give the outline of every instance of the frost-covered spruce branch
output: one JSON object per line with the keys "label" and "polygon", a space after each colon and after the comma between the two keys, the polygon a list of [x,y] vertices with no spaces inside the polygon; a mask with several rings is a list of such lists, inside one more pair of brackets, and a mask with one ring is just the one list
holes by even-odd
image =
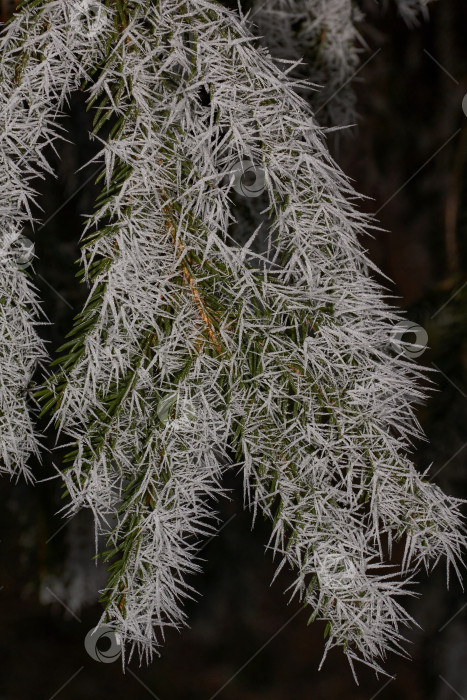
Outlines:
{"label": "frost-covered spruce branch", "polygon": [[[254,30],[269,49],[273,57],[297,79],[312,81],[307,85],[303,84],[300,89],[301,94],[308,99],[320,123],[327,126],[341,127],[355,123],[357,118],[356,97],[353,86],[360,67],[360,56],[368,47],[358,28],[366,17],[356,2],[352,0],[255,0],[251,14]],[[427,18],[429,0],[396,0],[400,15],[409,26],[416,25],[420,17]]]}
{"label": "frost-covered spruce branch", "polygon": [[27,462],[31,453],[39,454],[38,439],[29,410],[29,393],[33,371],[37,365],[45,356],[45,349],[37,334],[33,324],[33,318],[39,316],[39,306],[31,281],[23,267],[28,252],[22,244],[22,239],[18,229],[10,228],[5,216],[1,218],[2,233],[0,255],[0,412],[0,472],[13,476],[23,475],[27,480],[32,480],[33,476]]}
{"label": "frost-covered spruce branch", "polygon": [[[3,27],[0,42],[0,180],[1,192],[0,225],[0,471],[33,479],[27,460],[32,452],[39,456],[38,436],[29,410],[31,382],[36,368],[46,357],[45,347],[36,330],[40,317],[40,309],[29,268],[32,256],[31,244],[21,234],[26,221],[33,227],[36,220],[31,214],[31,206],[35,201],[35,191],[31,183],[37,177],[43,177],[42,172],[52,170],[43,153],[45,146],[54,143],[60,132],[55,120],[69,92],[78,88],[87,64],[91,66],[95,57],[82,40],[72,46],[67,42],[70,17],[66,4],[61,2],[38,3],[31,2],[14,20]],[[80,53],[79,63],[72,49]]]}
{"label": "frost-covered spruce branch", "polygon": [[428,17],[428,5],[434,1],[432,0],[396,0],[399,13],[408,26],[414,26],[419,23],[420,18],[427,19]]}
{"label": "frost-covered spruce branch", "polygon": [[[115,32],[84,86],[89,105],[95,108],[96,135],[109,119],[112,132],[102,148],[104,189],[96,211],[87,221],[82,260],[84,277],[91,287],[88,302],[78,318],[55,372],[40,395],[71,447],[64,479],[70,497],[69,512],[87,506],[94,512],[97,533],[108,537],[109,582],[103,596],[106,608],[102,619],[118,631],[124,643],[150,658],[157,651],[166,627],[186,624],[182,600],[193,593],[185,575],[199,569],[197,550],[201,535],[214,530],[211,500],[222,493],[220,480],[229,444],[244,467],[245,496],[255,515],[260,510],[274,522],[270,546],[279,559],[278,571],[287,563],[295,569],[294,593],[310,608],[311,615],[329,620],[326,650],[340,644],[351,661],[358,657],[378,670],[387,650],[400,645],[399,624],[411,621],[397,601],[415,569],[435,563],[443,556],[456,569],[464,539],[458,503],[421,477],[407,456],[412,440],[422,435],[409,401],[423,394],[417,387],[418,368],[389,348],[392,325],[402,317],[385,302],[357,238],[370,224],[354,207],[356,195],[325,149],[320,131],[304,102],[234,14],[211,2],[163,0],[158,4],[136,1],[120,4]],[[229,174],[244,157],[264,170],[271,225],[268,253],[259,258],[230,241]],[[401,581],[385,573],[392,539],[407,541]],[[69,24],[64,27],[73,46],[75,29]]]}
{"label": "frost-covered spruce branch", "polygon": [[353,0],[269,0],[265,3],[261,0],[255,0],[251,16],[258,34],[282,67],[290,69],[286,62],[297,62],[292,71],[294,76],[312,81],[314,88],[310,85],[301,89],[302,95],[307,97],[320,123],[331,126],[344,126],[353,123],[356,117],[356,98],[352,84],[352,79],[360,64],[359,55],[366,45],[357,28],[365,16]]}

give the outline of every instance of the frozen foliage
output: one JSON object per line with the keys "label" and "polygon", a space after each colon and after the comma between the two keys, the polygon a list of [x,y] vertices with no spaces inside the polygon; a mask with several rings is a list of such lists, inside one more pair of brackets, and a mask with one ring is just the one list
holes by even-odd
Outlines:
{"label": "frozen foliage", "polygon": [[251,17],[263,41],[269,48],[274,58],[278,59],[283,68],[287,68],[286,61],[301,61],[293,70],[293,74],[303,78],[311,79],[316,86],[303,92],[307,95],[319,122],[326,125],[343,126],[353,123],[356,116],[355,105],[356,99],[351,82],[358,69],[360,62],[359,55],[365,44],[356,26],[363,18],[363,14],[352,0],[271,0],[267,2],[256,0]]}
{"label": "frozen foliage", "polygon": [[[32,320],[39,312],[38,304],[33,287],[18,259],[21,241],[18,229],[9,228],[10,221],[7,213],[2,213],[1,220],[0,257],[0,323],[1,327],[0,344],[0,471],[11,476],[22,476],[31,481],[33,477],[27,461],[31,453],[38,453],[38,441],[28,408],[28,393],[33,372],[37,364],[45,355],[44,347],[35,330]],[[2,191],[8,174],[2,172]],[[0,144],[0,158],[3,159],[5,152]],[[2,201],[2,210],[9,209]]]}
{"label": "frozen foliage", "polygon": [[[263,0],[254,0],[251,14],[254,30],[281,66],[298,78],[311,80],[314,86],[302,86],[301,91],[310,103],[319,122],[324,125],[341,127],[354,123],[356,119],[356,98],[352,84],[360,70],[360,55],[368,48],[357,27],[366,19],[357,3],[349,0]],[[429,0],[396,0],[400,15],[409,26],[416,25],[420,16],[427,17]],[[287,62],[295,64],[287,67]]]}
{"label": "frozen foliage", "polygon": [[419,22],[420,16],[425,20],[428,16],[428,6],[433,0],[396,0],[399,13],[408,26],[414,26]]}
{"label": "frozen foliage", "polygon": [[22,229],[26,221],[34,224],[31,208],[35,192],[30,182],[44,170],[51,172],[42,150],[57,137],[58,131],[53,122],[66,94],[79,86],[79,76],[84,68],[72,56],[66,39],[64,7],[62,3],[51,2],[46,7],[22,14],[4,29],[0,42],[0,182],[1,192],[0,215],[0,319],[1,326],[0,347],[0,470],[11,475],[21,473],[28,478],[33,478],[26,461],[31,453],[38,453],[38,442],[28,409],[28,389],[36,366],[46,355],[44,345],[34,329],[39,317],[39,308],[34,288],[21,259]]}
{"label": "frozen foliage", "polygon": [[[63,20],[69,4],[62,1],[27,5],[2,42],[9,62],[16,59],[15,36],[33,43],[36,13],[45,10],[50,25],[43,41],[63,43],[63,62],[54,73],[74,75],[74,56],[89,73],[82,87],[95,114],[94,133],[102,142],[102,193],[84,228],[82,275],[90,287],[89,297],[40,396],[70,448],[63,476],[70,499],[68,513],[90,507],[95,518],[96,536],[106,536],[109,568],[102,621],[117,629],[124,646],[124,664],[136,649],[149,660],[163,641],[165,627],[186,625],[183,600],[194,593],[185,576],[199,570],[198,549],[204,535],[217,531],[213,501],[222,494],[221,478],[231,459],[243,467],[245,500],[254,513],[263,512],[273,521],[269,546],[278,560],[278,571],[288,563],[297,577],[290,592],[310,608],[311,616],[328,620],[326,651],[341,645],[351,664],[357,657],[377,670],[388,649],[400,649],[400,625],[411,621],[398,602],[417,568],[435,564],[442,556],[456,571],[464,539],[458,502],[420,476],[408,456],[413,440],[422,435],[411,405],[422,398],[417,365],[391,350],[391,329],[402,316],[386,302],[357,236],[368,231],[371,222],[355,209],[356,194],[325,149],[321,132],[304,101],[235,14],[208,0],[140,1],[94,4],[94,17],[104,17],[106,35],[92,30],[80,44],[81,23]],[[265,252],[253,253],[253,237],[241,248],[231,239],[233,174],[240,160],[249,159],[264,173],[270,231]],[[393,541],[406,540],[401,579],[387,572]],[[87,68],[98,44],[104,48],[92,71]],[[45,120],[49,103],[46,94],[37,115]],[[107,141],[98,136],[102,126],[111,127]]]}
{"label": "frozen foliage", "polygon": [[[89,68],[102,58],[105,47],[99,42],[90,42],[89,37],[78,31],[71,36],[69,26],[80,28],[76,2],[64,2],[30,3],[30,7],[5,26],[0,41],[0,190],[1,194],[0,215],[0,471],[12,475],[22,474],[28,479],[33,479],[27,460],[31,453],[39,454],[39,445],[29,409],[33,374],[38,364],[47,357],[45,348],[35,329],[40,317],[40,310],[34,287],[30,278],[21,230],[27,221],[33,227],[36,220],[30,211],[36,194],[31,182],[37,177],[43,177],[42,171],[53,172],[43,153],[45,147],[60,137],[60,130],[55,121],[68,94],[79,87]],[[101,23],[100,39],[105,40],[106,21]]]}

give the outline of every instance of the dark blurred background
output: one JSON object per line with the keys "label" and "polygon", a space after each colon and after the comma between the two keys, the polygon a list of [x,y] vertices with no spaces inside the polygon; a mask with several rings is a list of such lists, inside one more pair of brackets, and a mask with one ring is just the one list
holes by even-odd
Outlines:
{"label": "dark blurred background", "polygon": [[[293,579],[284,571],[270,587],[275,566],[264,546],[269,536],[269,525],[258,520],[251,531],[251,515],[242,508],[241,478],[232,472],[226,480],[232,499],[218,503],[223,525],[219,535],[203,548],[204,572],[191,581],[200,590],[199,600],[188,605],[190,629],[169,632],[160,656],[148,668],[133,659],[124,675],[118,662],[110,664],[93,661],[84,648],[84,637],[101,616],[96,591],[103,583],[102,572],[92,564],[92,529],[85,512],[66,523],[57,512],[62,505],[58,479],[43,481],[34,488],[1,479],[0,550],[2,569],[0,580],[0,700],[30,700],[121,698],[173,700],[292,700],[299,699],[394,700],[467,700],[467,597],[453,577],[448,591],[442,563],[429,577],[419,576],[421,597],[406,603],[421,628],[408,631],[410,661],[391,656],[384,666],[394,678],[379,676],[360,665],[358,687],[341,652],[332,652],[321,671],[317,671],[324,645],[324,623],[306,624],[308,615],[282,593]],[[395,283],[389,287],[410,318],[428,330],[429,347],[418,361],[436,369],[437,390],[419,415],[429,441],[419,445],[415,460],[422,470],[432,463],[432,478],[447,492],[462,498],[467,494],[467,117],[461,106],[467,91],[466,0],[439,0],[430,5],[430,20],[408,29],[398,15],[395,6],[366,0],[361,4],[367,16],[360,29],[369,46],[361,61],[369,60],[357,78],[359,123],[337,142],[331,135],[328,142],[336,160],[366,198],[360,206],[368,212],[377,212],[383,230],[363,242],[373,260]],[[98,189],[94,184],[96,164],[75,173],[99,148],[87,135],[89,121],[81,94],[74,94],[67,113],[70,144],[59,144],[60,159],[51,154],[58,177],[38,181],[44,226],[28,232],[36,243],[36,278],[47,316],[55,325],[43,329],[52,353],[61,342],[86,295],[75,277],[83,215],[91,212]],[[62,455],[55,450],[34,468],[39,479],[51,479]],[[15,3],[2,0],[3,21]],[[49,431],[45,430],[45,442],[51,451],[54,445]]]}

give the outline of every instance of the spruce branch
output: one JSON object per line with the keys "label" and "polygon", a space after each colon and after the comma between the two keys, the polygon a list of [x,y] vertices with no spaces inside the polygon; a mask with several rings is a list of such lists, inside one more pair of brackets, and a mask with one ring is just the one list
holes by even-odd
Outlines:
{"label": "spruce branch", "polygon": [[406,24],[410,27],[416,26],[420,21],[420,19],[427,20],[428,16],[428,6],[434,0],[396,0],[399,13]]}
{"label": "spruce branch", "polygon": [[[340,128],[354,124],[357,119],[356,97],[353,86],[360,68],[360,56],[369,50],[367,44],[359,29],[365,19],[365,15],[355,0],[258,0],[254,0],[251,14],[252,28],[280,66],[295,78],[297,91],[311,104],[320,124]],[[420,18],[427,19],[430,0],[396,0],[399,13],[409,27],[417,26]]]}
{"label": "spruce branch", "polygon": [[[321,124],[340,127],[352,124],[356,118],[356,98],[351,81],[360,66],[360,55],[367,47],[365,42],[357,27],[365,17],[357,4],[351,0],[276,0],[266,3],[257,0],[253,7],[252,17],[257,33],[278,63],[304,82],[300,90],[301,94],[308,99]],[[287,62],[296,64],[287,67]]]}
{"label": "spruce branch", "polygon": [[42,314],[33,282],[20,249],[26,241],[21,233],[27,221],[33,229],[36,221],[31,212],[36,193],[31,183],[44,172],[54,173],[43,152],[47,145],[53,147],[56,138],[64,138],[56,119],[62,108],[67,94],[78,87],[80,78],[97,55],[78,40],[78,45],[69,42],[68,4],[60,2],[23,2],[21,12],[4,26],[0,40],[0,182],[2,197],[0,212],[0,297],[1,301],[0,380],[0,470],[11,475],[23,475],[31,481],[33,476],[27,462],[32,452],[39,457],[39,437],[36,433],[30,408],[34,373],[47,357],[45,346],[36,329]]}
{"label": "spruce branch", "polygon": [[[394,353],[390,342],[393,326],[403,318],[370,275],[375,271],[358,240],[375,225],[356,209],[357,195],[325,149],[322,132],[303,99],[252,36],[245,20],[209,0],[128,0],[115,5],[108,0],[100,4],[109,33],[79,44],[74,20],[60,27],[86,75],[81,87],[94,114],[94,136],[102,142],[102,193],[84,229],[80,276],[89,287],[89,296],[38,398],[70,448],[63,475],[70,513],[87,506],[93,512],[97,534],[106,537],[108,547],[102,554],[109,567],[102,620],[119,632],[127,662],[136,648],[148,660],[158,651],[166,628],[186,625],[183,601],[195,593],[185,578],[199,569],[200,538],[216,530],[212,501],[224,493],[221,474],[235,462],[243,467],[245,500],[255,516],[260,512],[273,523],[269,548],[296,576],[290,592],[328,623],[326,650],[342,645],[351,665],[358,658],[379,671],[388,650],[403,652],[400,626],[413,622],[398,602],[419,567],[432,567],[442,556],[457,573],[465,540],[459,500],[446,496],[417,471],[409,456],[414,441],[423,436],[412,406],[426,395],[418,386],[425,374],[414,362]],[[254,230],[243,248],[229,235],[235,216],[231,205],[233,182],[239,161],[247,159],[263,170],[269,230],[266,252],[253,253]],[[392,541],[405,538],[405,554],[399,578],[385,573],[390,561]],[[37,6],[69,8],[68,2],[43,2]],[[91,70],[90,57],[101,50]],[[109,121],[110,135],[100,136]]]}

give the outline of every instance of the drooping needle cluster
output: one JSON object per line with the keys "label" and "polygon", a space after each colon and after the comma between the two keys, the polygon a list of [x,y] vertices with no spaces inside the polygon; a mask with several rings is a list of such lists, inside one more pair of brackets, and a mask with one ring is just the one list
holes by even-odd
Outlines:
{"label": "drooping needle cluster", "polygon": [[[400,624],[411,620],[398,601],[414,571],[444,558],[456,570],[464,539],[458,503],[420,475],[408,457],[413,440],[422,435],[411,404],[424,396],[417,383],[422,374],[414,362],[391,350],[391,331],[402,315],[387,303],[357,237],[372,225],[355,207],[357,196],[326,150],[321,131],[305,103],[238,16],[210,0],[101,2],[93,20],[103,27],[83,41],[81,23],[67,19],[71,3],[61,0],[27,4],[2,38],[7,67],[18,60],[18,44],[42,45],[46,56],[63,40],[63,59],[38,70],[38,86],[19,77],[48,135],[49,99],[76,88],[80,77],[89,108],[94,110],[94,133],[102,142],[102,193],[83,231],[82,273],[90,295],[38,397],[70,448],[63,473],[71,513],[84,507],[93,511],[97,534],[107,537],[108,582],[102,596],[106,608],[101,619],[117,631],[124,647],[151,658],[164,638],[164,627],[187,624],[182,600],[195,593],[185,577],[199,569],[197,554],[203,536],[216,531],[214,502],[223,492],[221,474],[234,463],[243,467],[245,503],[272,519],[270,547],[279,560],[278,571],[287,563],[296,573],[291,593],[309,607],[310,616],[328,620],[326,650],[340,644],[351,662],[358,657],[377,670],[388,649],[400,649]],[[261,173],[268,202],[268,246],[263,254],[254,253],[250,242],[240,248],[230,235],[233,218],[231,196],[239,163],[247,160]],[[406,538],[401,578],[386,573],[393,541]],[[27,61],[24,77],[37,69]],[[45,17],[49,32],[39,33]],[[34,165],[36,151],[27,154]]]}
{"label": "drooping needle cluster", "polygon": [[[254,0],[250,17],[254,31],[269,49],[274,59],[294,77],[308,83],[300,85],[300,92],[309,101],[320,124],[332,127],[344,127],[357,123],[357,108],[354,84],[363,66],[360,57],[368,53],[368,47],[360,29],[365,19],[365,15],[356,0],[258,0]],[[427,18],[429,0],[396,0],[399,13],[409,27],[416,25],[421,17]],[[310,75],[315,85],[310,84]]]}
{"label": "drooping needle cluster", "polygon": [[[356,98],[353,88],[352,81],[360,65],[360,54],[366,46],[357,26],[365,17],[355,2],[348,0],[273,0],[266,2],[257,0],[253,5],[252,20],[262,41],[270,50],[273,57],[281,62],[301,61],[292,68],[292,75],[306,80],[311,74],[316,87],[310,85],[302,87],[301,92],[309,101],[320,124],[330,126],[345,126],[354,123],[356,118]],[[292,67],[284,63],[283,67],[290,71]]]}
{"label": "drooping needle cluster", "polygon": [[31,205],[35,200],[35,191],[31,183],[42,171],[53,172],[43,153],[46,146],[53,143],[60,133],[56,118],[68,94],[79,87],[87,65],[91,65],[97,54],[87,50],[84,40],[75,41],[76,53],[67,43],[69,36],[69,13],[65,2],[31,3],[31,7],[4,28],[0,38],[0,237],[0,470],[11,475],[23,474],[27,479],[34,479],[26,460],[33,453],[39,455],[38,439],[28,409],[28,393],[36,366],[46,358],[45,346],[36,331],[34,323],[39,321],[40,309],[29,268],[33,257],[32,242],[21,234],[26,221],[33,227],[36,220],[31,213]]}

